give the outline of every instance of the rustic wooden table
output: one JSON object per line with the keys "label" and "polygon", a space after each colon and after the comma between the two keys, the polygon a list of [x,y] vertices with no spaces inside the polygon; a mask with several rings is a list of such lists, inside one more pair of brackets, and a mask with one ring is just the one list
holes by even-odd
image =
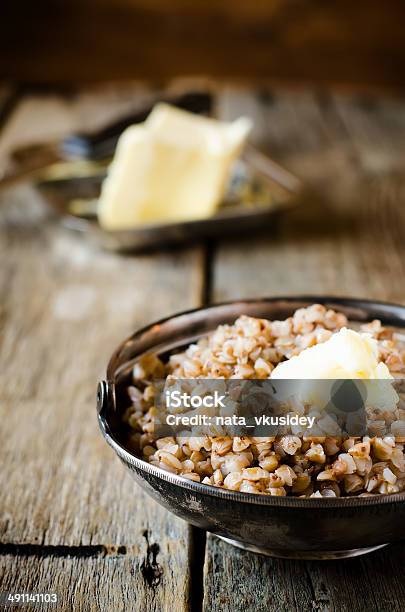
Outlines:
{"label": "rustic wooden table", "polygon": [[[405,302],[405,100],[333,95],[326,91],[258,91],[225,88],[216,98],[216,114],[227,119],[246,112],[255,118],[254,142],[318,189],[323,196],[284,216],[280,223],[259,234],[128,257],[98,251],[61,227],[29,184],[1,193],[0,218],[0,343],[1,453],[0,590],[58,592],[58,611],[111,610],[167,611],[308,610],[403,610],[405,605],[405,548],[400,543],[366,557],[340,562],[280,561],[240,551],[190,526],[162,509],[137,488],[100,436],[95,417],[95,386],[115,345],[137,327],[164,315],[208,302],[248,296],[311,293],[345,294]],[[22,95],[5,88],[0,91],[1,108],[0,161],[11,148],[28,140],[48,138],[79,129],[96,127],[150,99],[150,92],[130,85],[61,95]]]}

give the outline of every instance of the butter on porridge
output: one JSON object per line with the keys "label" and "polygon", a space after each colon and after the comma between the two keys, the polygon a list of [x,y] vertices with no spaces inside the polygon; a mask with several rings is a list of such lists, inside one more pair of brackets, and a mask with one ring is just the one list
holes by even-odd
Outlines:
{"label": "butter on porridge", "polygon": [[229,490],[266,495],[316,497],[364,496],[393,493],[405,490],[405,408],[400,401],[396,410],[396,419],[390,435],[378,435],[378,418],[375,435],[358,437],[318,436],[292,434],[266,437],[218,435],[174,436],[158,438],[154,432],[153,419],[156,413],[156,381],[164,379],[223,379],[260,380],[286,378],[405,378],[405,350],[395,331],[384,327],[376,319],[353,330],[345,315],[317,304],[298,310],[288,319],[277,321],[241,316],[231,325],[221,325],[211,334],[190,345],[185,351],[170,355],[165,363],[158,355],[149,354],[142,357],[133,367],[133,383],[128,389],[130,404],[123,416],[129,432],[129,444],[142,458],[155,466],[193,481]]}

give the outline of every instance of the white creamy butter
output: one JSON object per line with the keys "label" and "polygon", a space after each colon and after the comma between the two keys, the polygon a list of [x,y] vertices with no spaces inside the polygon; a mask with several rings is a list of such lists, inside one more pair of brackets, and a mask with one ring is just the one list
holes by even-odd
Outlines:
{"label": "white creamy butter", "polygon": [[[330,339],[325,342],[303,350],[300,354],[276,366],[272,373],[270,378],[281,379],[295,379],[297,383],[292,390],[293,394],[302,401],[321,408],[327,404],[336,379],[348,379],[381,380],[367,387],[367,397],[366,404],[383,410],[394,410],[399,400],[398,395],[390,382],[393,378],[385,364],[379,361],[377,341],[368,334],[360,333],[343,327],[339,332],[332,335]],[[331,379],[331,387],[316,384],[316,380]],[[279,397],[282,401],[287,399],[287,397]]]}
{"label": "white creamy butter", "polygon": [[276,366],[272,373],[271,378],[292,379],[393,379],[386,365],[378,360],[378,349],[376,340],[366,333],[360,333],[343,327],[339,332],[332,335],[330,339],[325,342],[303,350],[300,354]]}
{"label": "white creamy butter", "polygon": [[148,223],[181,221],[208,217],[212,214],[223,197],[232,164],[240,153],[251,127],[251,121],[243,117],[230,124],[192,114],[166,104],[158,104],[143,124],[129,127],[120,137],[114,158],[103,185],[98,208],[99,223],[105,228],[112,230],[125,229]]}

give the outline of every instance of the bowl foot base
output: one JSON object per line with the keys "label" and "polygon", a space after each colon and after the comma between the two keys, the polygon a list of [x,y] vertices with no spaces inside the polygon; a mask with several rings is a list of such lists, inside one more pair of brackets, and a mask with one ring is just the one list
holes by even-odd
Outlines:
{"label": "bowl foot base", "polygon": [[286,551],[278,549],[270,549],[258,547],[225,537],[217,535],[218,538],[234,546],[248,551],[257,553],[272,557],[288,559],[309,560],[329,560],[350,558],[367,554],[385,547],[389,544],[382,544],[370,547],[345,550],[333,551]]}

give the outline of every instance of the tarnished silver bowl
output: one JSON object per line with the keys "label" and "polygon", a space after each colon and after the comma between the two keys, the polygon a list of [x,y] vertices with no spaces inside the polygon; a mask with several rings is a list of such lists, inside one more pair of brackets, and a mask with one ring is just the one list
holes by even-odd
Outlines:
{"label": "tarnished silver bowl", "polygon": [[122,399],[133,365],[142,354],[152,350],[160,354],[183,347],[215,329],[219,324],[232,322],[241,314],[271,319],[282,319],[291,315],[296,309],[317,303],[343,311],[352,322],[363,322],[378,318],[385,324],[405,331],[405,307],[381,302],[330,297],[306,296],[237,301],[181,313],[145,327],[123,342],[114,353],[108,365],[106,380],[99,383],[97,399],[99,425],[106,441],[114,450],[139,485],[164,507],[195,526],[205,529],[237,546],[266,554],[282,557],[313,559],[341,558],[360,555],[401,539],[405,539],[405,492],[371,497],[319,498],[302,498],[267,496],[236,492],[196,483],[153,466],[132,453],[125,446],[119,411],[127,406]]}

